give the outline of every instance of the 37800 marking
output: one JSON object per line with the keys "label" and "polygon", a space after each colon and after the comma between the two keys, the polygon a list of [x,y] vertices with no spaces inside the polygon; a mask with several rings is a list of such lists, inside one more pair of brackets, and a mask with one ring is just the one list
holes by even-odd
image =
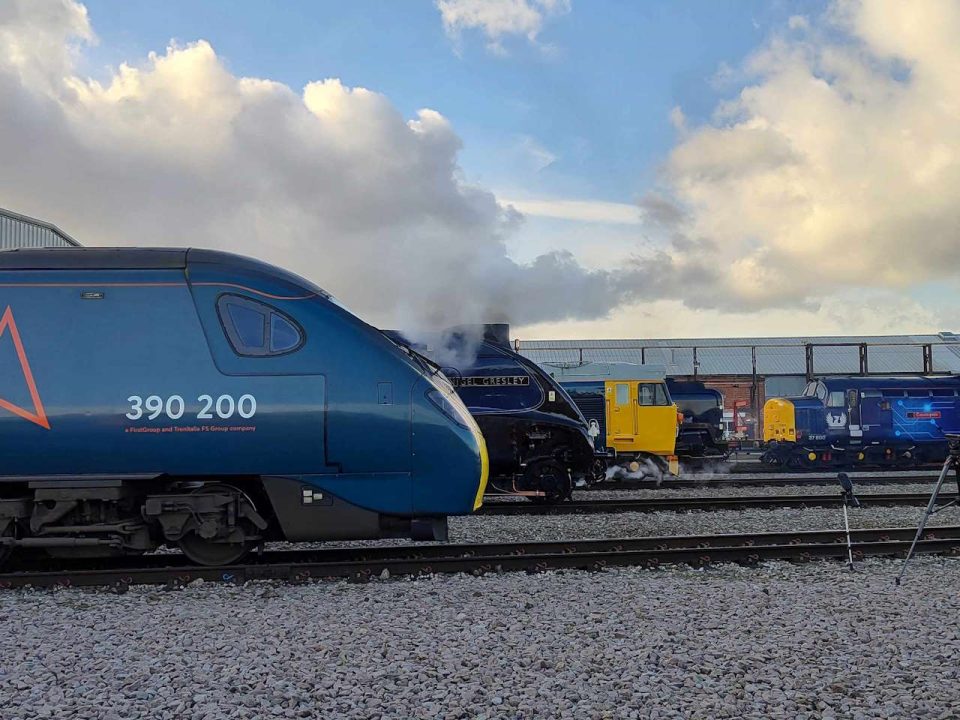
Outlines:
{"label": "37800 marking", "polygon": [[[199,420],[212,419],[216,416],[222,419],[229,419],[235,414],[244,419],[251,419],[256,413],[257,405],[255,397],[250,394],[244,394],[235,400],[233,396],[228,394],[221,395],[215,400],[211,395],[203,394],[196,399],[201,406],[195,417]],[[184,415],[186,408],[184,398],[179,395],[171,395],[165,399],[157,395],[151,395],[144,398],[138,395],[133,395],[127,398],[131,406],[131,410],[125,414],[129,420],[138,420],[146,417],[147,420],[154,420],[162,415],[172,420],[178,420]]]}

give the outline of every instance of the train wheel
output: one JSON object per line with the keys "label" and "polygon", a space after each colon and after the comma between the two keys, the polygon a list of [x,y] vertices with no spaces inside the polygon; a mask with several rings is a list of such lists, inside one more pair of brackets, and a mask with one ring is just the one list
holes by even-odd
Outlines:
{"label": "train wheel", "polygon": [[[0,545],[0,569],[4,566],[11,556],[14,550],[14,545]],[[0,537],[14,537],[14,530],[12,525],[1,533],[0,532]]]}
{"label": "train wheel", "polygon": [[[196,531],[189,532],[180,539],[179,546],[186,556],[196,564],[210,566],[228,565],[237,562],[250,552],[257,544],[257,540],[247,539],[248,531],[256,535],[256,528],[252,527],[245,521],[240,518],[233,533],[237,536],[234,542],[217,541],[214,537],[206,538]],[[233,486],[222,484],[213,484],[197,489],[193,494],[231,493],[240,495],[240,502],[245,502],[255,509],[254,504],[246,493]]]}
{"label": "train wheel", "polygon": [[540,461],[528,467],[524,475],[524,484],[527,489],[544,491],[544,496],[530,497],[531,501],[542,504],[555,504],[569,498],[572,492],[572,483],[570,475],[566,468],[554,461]]}
{"label": "train wheel", "polygon": [[593,482],[599,482],[605,480],[607,476],[607,472],[608,468],[606,460],[601,458],[596,458],[593,463],[592,468]]}

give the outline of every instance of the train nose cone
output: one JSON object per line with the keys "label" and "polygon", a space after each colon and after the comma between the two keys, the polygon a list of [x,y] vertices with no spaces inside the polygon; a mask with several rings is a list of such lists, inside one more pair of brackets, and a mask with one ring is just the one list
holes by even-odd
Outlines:
{"label": "train nose cone", "polygon": [[411,436],[413,451],[413,508],[416,513],[443,515],[468,514],[480,507],[489,474],[489,461],[485,442],[478,426],[460,399],[452,390],[424,379],[413,390]]}

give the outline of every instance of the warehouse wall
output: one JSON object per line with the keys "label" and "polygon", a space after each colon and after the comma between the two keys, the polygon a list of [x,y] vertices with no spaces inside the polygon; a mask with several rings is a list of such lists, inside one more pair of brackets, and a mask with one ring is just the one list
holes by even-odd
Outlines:
{"label": "warehouse wall", "polygon": [[779,376],[766,378],[765,387],[765,398],[780,397],[793,397],[801,395],[803,390],[807,383],[805,376]]}
{"label": "warehouse wall", "polygon": [[21,248],[64,247],[75,246],[79,244],[53,225],[8,211],[0,209],[0,250],[7,250]]}

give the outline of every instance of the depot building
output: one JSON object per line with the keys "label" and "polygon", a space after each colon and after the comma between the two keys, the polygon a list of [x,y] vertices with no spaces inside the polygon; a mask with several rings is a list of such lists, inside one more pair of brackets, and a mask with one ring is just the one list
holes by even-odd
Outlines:
{"label": "depot building", "polygon": [[0,250],[7,250],[23,248],[68,247],[80,246],[78,242],[54,225],[45,221],[33,218],[0,208]]}
{"label": "depot building", "polygon": [[768,398],[800,395],[808,381],[814,378],[844,375],[928,375],[960,373],[960,335],[945,331],[934,334],[874,336],[827,336],[606,340],[514,340],[514,347],[525,356],[541,365],[571,367],[588,362],[621,362],[664,366],[667,376],[680,380],[697,380],[723,393],[728,436],[749,439],[762,438],[762,406]]}

